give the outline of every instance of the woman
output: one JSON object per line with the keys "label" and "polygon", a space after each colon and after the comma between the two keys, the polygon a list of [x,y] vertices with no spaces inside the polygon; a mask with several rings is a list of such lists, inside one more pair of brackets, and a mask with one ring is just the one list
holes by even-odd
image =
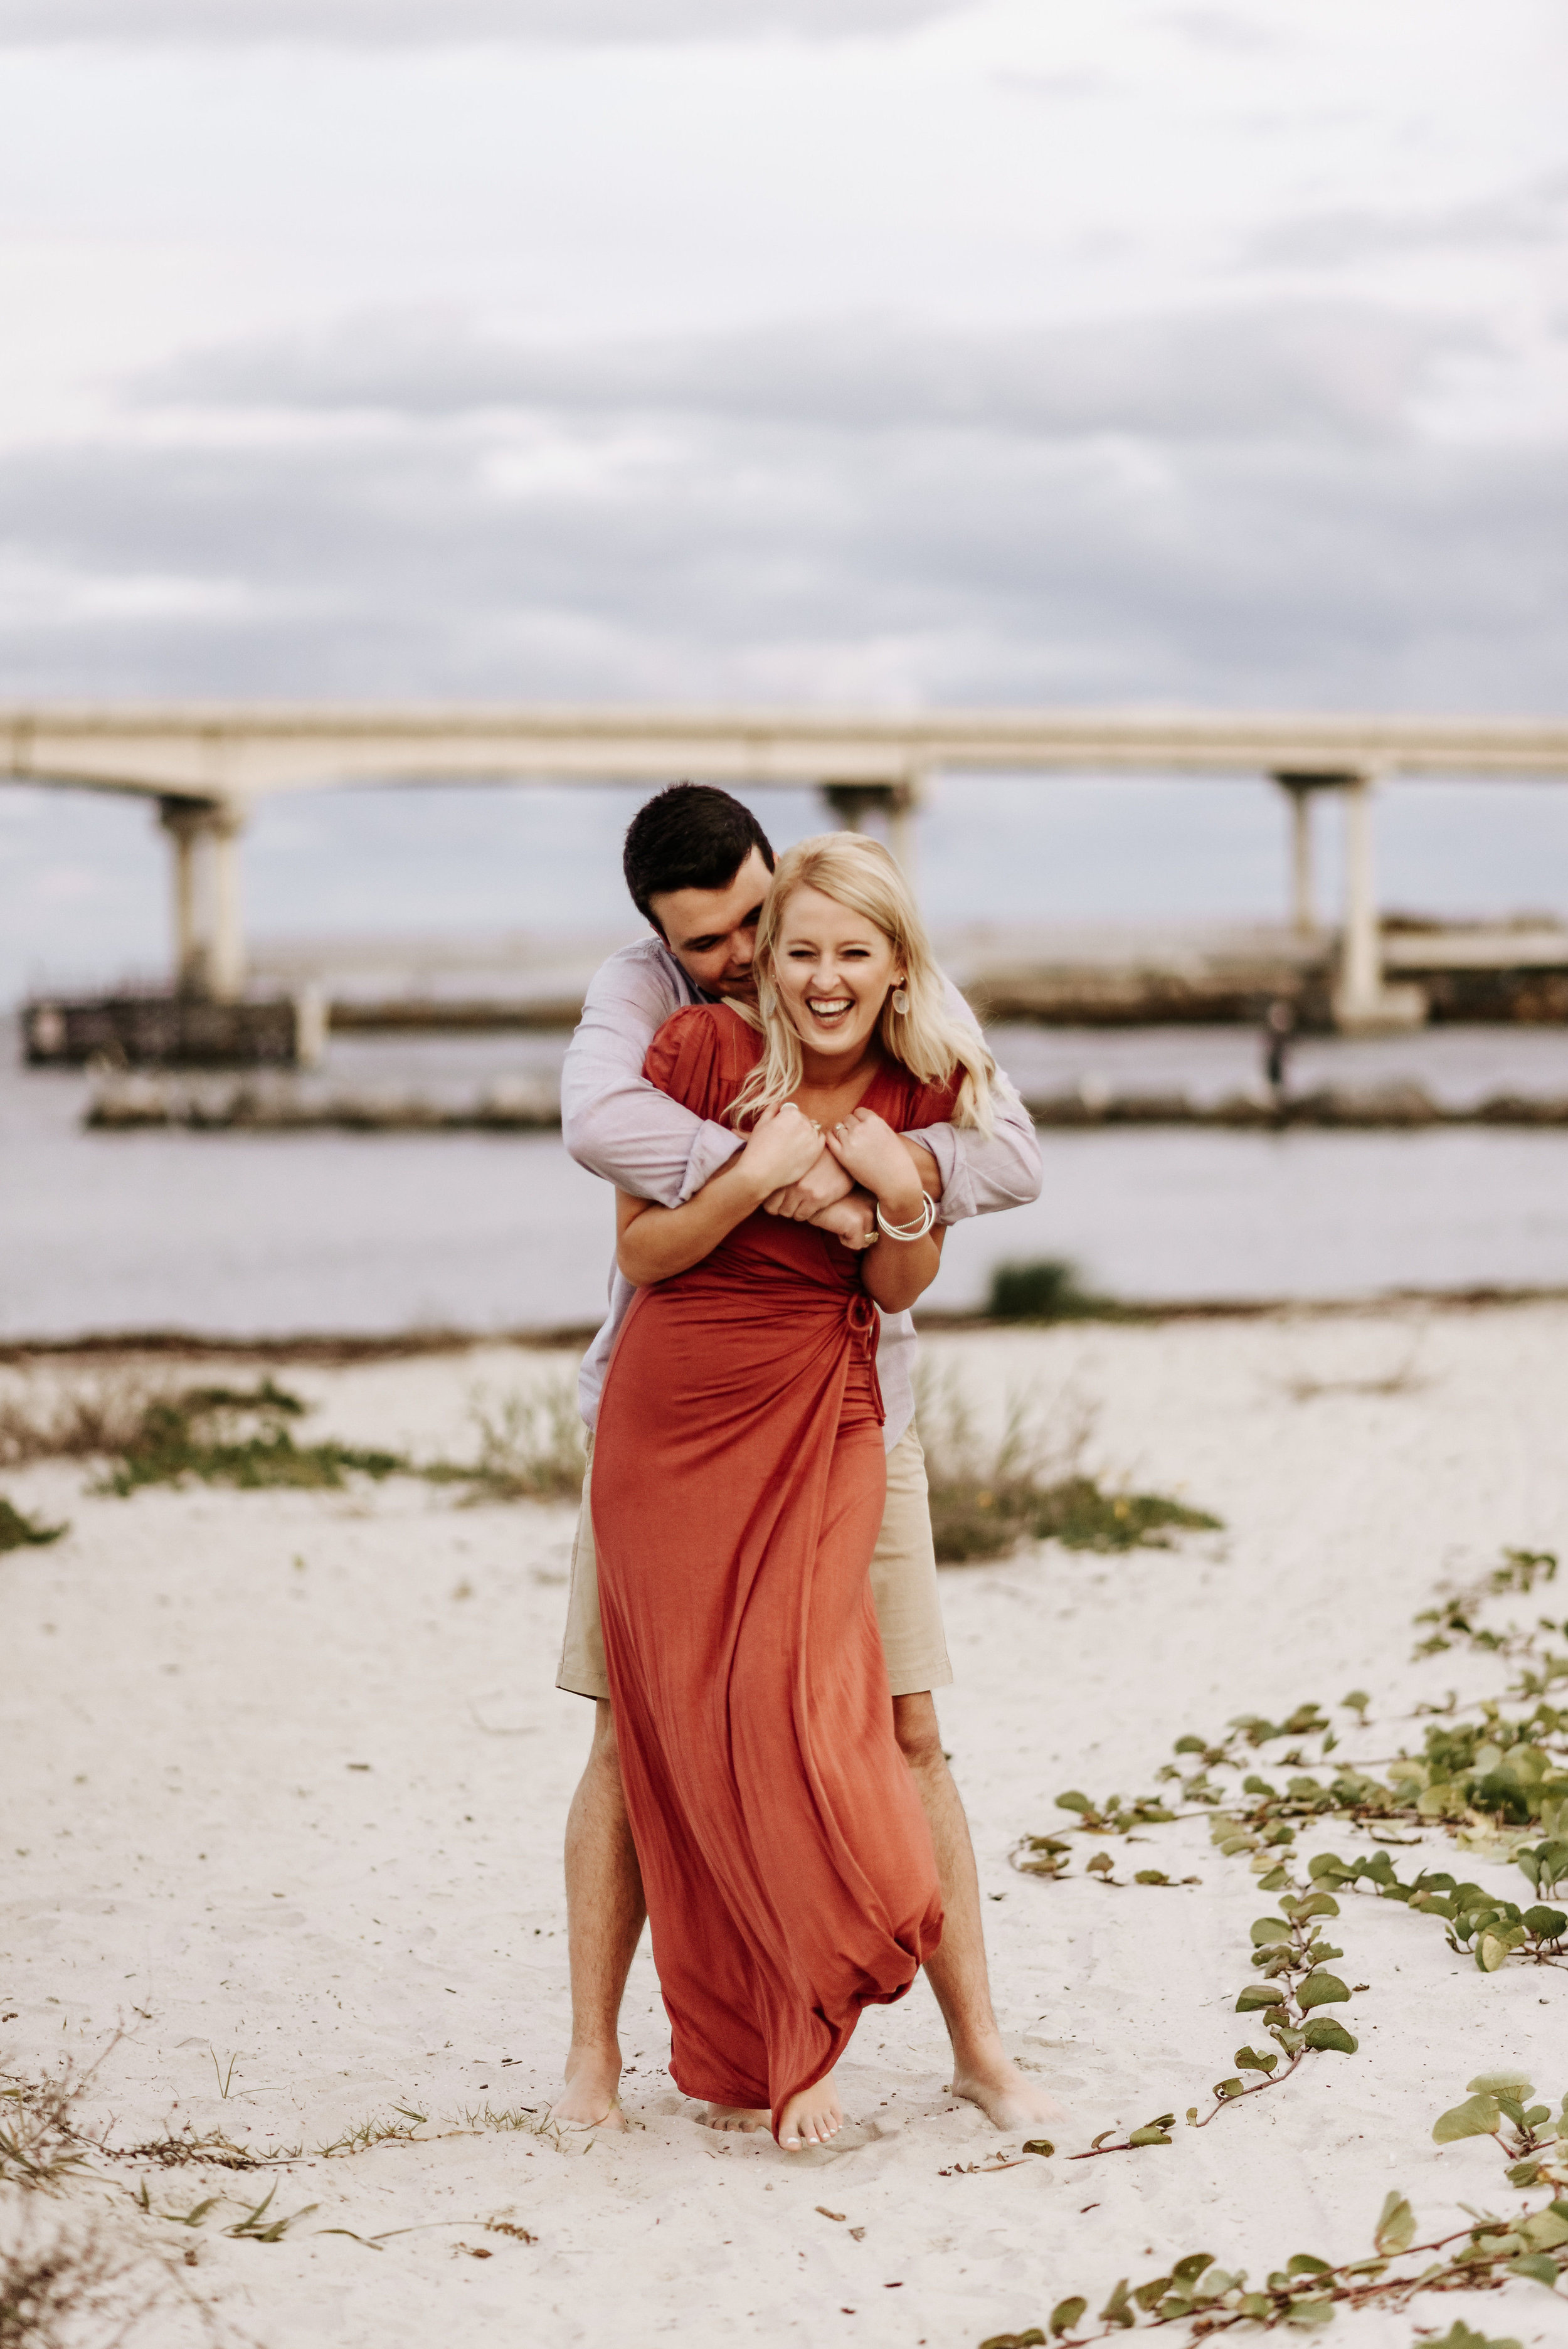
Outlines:
{"label": "woman", "polygon": [[[941,1906],[929,1829],[899,1748],[868,1577],[886,1491],[874,1307],[903,1310],[935,1277],[942,1238],[902,1132],[945,1120],[988,1128],[991,1060],[978,1036],[951,1019],[924,933],[897,865],[874,842],[843,833],[801,843],[780,861],[758,932],[756,1022],[727,1003],[681,1011],[655,1038],[645,1074],[695,1112],[747,1131],[746,1147],[689,1203],[673,1211],[618,1194],[618,1263],[640,1293],[617,1341],[600,1404],[593,1499],[604,1642],[625,1790],[673,2039],[672,2073],[685,2092],[725,2106],[769,2107],[781,2146],[824,2142],[843,2120],[830,2075],[864,2004],[901,1998],[941,1933]],[[820,1231],[761,1212],[765,1199],[805,1173],[826,1146],[876,1204],[876,1242],[858,1256]]]}

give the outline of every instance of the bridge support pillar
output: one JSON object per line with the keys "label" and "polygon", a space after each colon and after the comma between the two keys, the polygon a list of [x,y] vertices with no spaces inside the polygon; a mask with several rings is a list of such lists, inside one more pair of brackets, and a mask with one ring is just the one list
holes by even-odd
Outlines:
{"label": "bridge support pillar", "polygon": [[891,781],[824,782],[820,788],[830,811],[841,827],[852,831],[865,830],[867,815],[878,812],[886,820],[888,848],[913,886],[914,881],[915,844],[914,817],[923,798],[921,778],[912,776]]}
{"label": "bridge support pillar", "polygon": [[160,801],[160,822],[171,842],[175,985],[181,994],[220,1001],[238,1000],[244,988],[244,957],[239,881],[239,842],[244,821],[242,811],[233,802],[167,798]]}
{"label": "bridge support pillar", "polygon": [[1312,808],[1313,792],[1324,787],[1323,778],[1282,771],[1274,778],[1289,797],[1291,822],[1290,888],[1292,926],[1299,937],[1309,940],[1317,935],[1318,926],[1315,904]]}
{"label": "bridge support pillar", "polygon": [[1428,1008],[1424,991],[1413,986],[1385,984],[1374,873],[1372,803],[1376,778],[1365,771],[1340,779],[1345,808],[1346,874],[1345,918],[1337,979],[1333,995],[1334,1021],[1342,1031],[1362,1031],[1414,1027],[1423,1023]]}

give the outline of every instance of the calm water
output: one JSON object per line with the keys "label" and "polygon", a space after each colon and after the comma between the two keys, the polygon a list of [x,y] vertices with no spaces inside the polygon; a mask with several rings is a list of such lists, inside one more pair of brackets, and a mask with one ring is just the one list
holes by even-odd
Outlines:
{"label": "calm water", "polygon": [[[601,1310],[611,1242],[610,1197],[550,1136],[99,1135],[81,1131],[82,1079],[21,1071],[10,1058],[0,1068],[0,1338],[178,1327],[215,1335],[397,1331],[422,1326],[514,1330],[592,1321]],[[1176,1131],[1048,1134],[1045,1195],[1034,1207],[956,1228],[931,1301],[955,1307],[980,1301],[991,1265],[1006,1257],[1069,1256],[1095,1285],[1130,1298],[1328,1297],[1478,1284],[1568,1285],[1568,1133],[1468,1130],[1403,1134],[1236,1134]],[[1184,1086],[1200,1096],[1229,1091],[1256,1075],[1257,1039],[1236,1030],[1084,1032],[1020,1029],[995,1039],[1005,1062],[1026,1086],[1052,1088],[1098,1077],[1118,1087]],[[1568,1035],[1489,1030],[1301,1048],[1295,1073],[1301,1085],[1411,1075],[1456,1102],[1504,1087],[1568,1092]],[[334,1083],[461,1095],[497,1077],[555,1065],[562,1044],[552,1039],[437,1039],[414,1042],[339,1041],[328,1073]]]}

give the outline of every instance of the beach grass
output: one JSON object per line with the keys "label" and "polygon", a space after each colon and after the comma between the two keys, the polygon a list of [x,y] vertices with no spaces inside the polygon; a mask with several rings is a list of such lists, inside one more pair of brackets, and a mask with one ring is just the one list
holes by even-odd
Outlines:
{"label": "beach grass", "polygon": [[1002,1322],[1048,1323],[1073,1320],[1122,1318],[1123,1309],[1115,1300],[1091,1293],[1081,1287],[1077,1268],[1066,1259],[1039,1259],[1024,1262],[1007,1262],[993,1268],[984,1310],[987,1319]]}
{"label": "beach grass", "polygon": [[962,1384],[951,1375],[917,1374],[917,1422],[926,1458],[934,1544],[939,1565],[977,1563],[1008,1555],[1027,1540],[1057,1540],[1068,1548],[1106,1553],[1169,1546],[1175,1530],[1220,1530],[1222,1520],[1172,1496],[1109,1486],[1082,1464],[1089,1421],[1068,1398],[1059,1408],[1055,1425],[1025,1398],[1011,1401],[1000,1438],[982,1436]]}
{"label": "beach grass", "polygon": [[[397,1475],[464,1486],[470,1501],[576,1500],[583,1487],[585,1449],[573,1379],[561,1373],[523,1392],[474,1393],[469,1410],[477,1440],[474,1458],[418,1460],[392,1448],[301,1440],[295,1430],[312,1406],[268,1376],[250,1387],[153,1385],[128,1374],[55,1394],[12,1393],[0,1398],[0,1467],[65,1458],[101,1462],[104,1471],[96,1491],[125,1497],[150,1486],[178,1486],[193,1481],[239,1489],[339,1490],[356,1475],[379,1482]],[[0,1496],[0,1550],[57,1539],[67,1528],[38,1526]]]}
{"label": "beach grass", "polygon": [[28,1547],[46,1546],[59,1539],[68,1529],[67,1525],[46,1526],[22,1513],[5,1495],[0,1495],[0,1553]]}

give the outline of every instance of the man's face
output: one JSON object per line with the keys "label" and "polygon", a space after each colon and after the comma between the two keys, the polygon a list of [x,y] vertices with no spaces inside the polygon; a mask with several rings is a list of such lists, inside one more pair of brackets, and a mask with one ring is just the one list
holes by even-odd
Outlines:
{"label": "man's face", "polygon": [[686,888],[653,895],[649,904],[668,947],[694,983],[706,993],[726,999],[755,1002],[756,986],[753,966],[758,923],[772,876],[759,851],[754,847],[729,884],[719,889]]}

